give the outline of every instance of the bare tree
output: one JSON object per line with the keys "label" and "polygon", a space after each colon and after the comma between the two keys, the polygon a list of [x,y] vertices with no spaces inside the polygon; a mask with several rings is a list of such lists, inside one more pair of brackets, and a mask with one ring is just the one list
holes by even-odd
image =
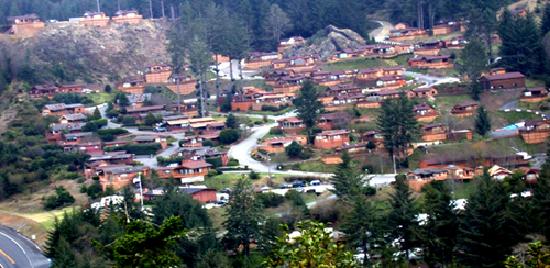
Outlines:
{"label": "bare tree", "polygon": [[272,4],[264,22],[264,26],[267,33],[269,33],[275,42],[278,43],[280,42],[280,38],[288,31],[293,27],[288,16],[277,4]]}

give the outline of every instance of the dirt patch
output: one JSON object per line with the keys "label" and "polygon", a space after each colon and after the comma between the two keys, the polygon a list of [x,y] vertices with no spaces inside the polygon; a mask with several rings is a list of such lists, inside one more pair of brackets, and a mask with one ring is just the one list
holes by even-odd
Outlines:
{"label": "dirt patch", "polygon": [[47,229],[45,227],[38,223],[22,216],[16,215],[6,212],[0,212],[0,224],[10,227],[29,238],[33,238],[33,234],[35,239],[33,241],[38,244],[43,249],[47,239],[48,233]]}
{"label": "dirt patch", "polygon": [[18,113],[14,110],[5,110],[4,112],[3,110],[0,116],[0,134],[2,134],[8,130],[8,125],[9,127],[10,122],[14,120],[17,114]]}
{"label": "dirt patch", "polygon": [[38,213],[43,212],[43,206],[42,202],[43,198],[53,194],[56,187],[61,186],[71,193],[75,199],[75,205],[83,207],[87,205],[88,201],[87,195],[79,192],[80,184],[72,180],[59,180],[61,181],[56,181],[48,186],[38,191],[31,193],[18,194],[7,200],[0,203],[0,210],[16,213]]}

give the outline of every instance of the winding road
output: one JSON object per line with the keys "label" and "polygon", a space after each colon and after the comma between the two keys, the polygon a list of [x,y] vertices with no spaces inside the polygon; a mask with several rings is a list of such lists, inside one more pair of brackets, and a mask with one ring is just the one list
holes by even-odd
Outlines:
{"label": "winding road", "polygon": [[0,268],[41,268],[50,267],[51,261],[45,257],[39,248],[29,239],[10,228],[0,225]]}
{"label": "winding road", "polygon": [[384,42],[386,38],[387,37],[388,37],[390,32],[394,29],[394,25],[389,22],[385,21],[373,21],[381,25],[379,27],[375,29],[369,34],[371,38],[373,38],[375,42]]}

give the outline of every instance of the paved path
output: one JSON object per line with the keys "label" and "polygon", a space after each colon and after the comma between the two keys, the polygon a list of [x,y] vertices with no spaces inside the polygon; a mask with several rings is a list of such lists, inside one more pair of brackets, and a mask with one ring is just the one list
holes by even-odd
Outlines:
{"label": "paved path", "polygon": [[[225,63],[222,63],[218,66],[220,71],[219,72],[220,78],[224,80],[229,80],[231,79],[230,74],[230,70],[231,70],[229,62]],[[263,79],[263,77],[259,77],[258,75],[258,71],[243,70],[242,72],[243,76],[242,78],[244,80],[248,80]],[[237,80],[241,79],[240,76],[239,65],[239,61],[234,59],[235,60],[232,60],[233,77],[236,81]],[[214,65],[210,67],[214,73],[215,71],[215,65]]]}
{"label": "paved path", "polygon": [[426,86],[435,86],[446,83],[460,82],[460,79],[455,77],[440,77],[422,74],[410,71],[405,71],[405,75],[414,77],[417,81],[421,82],[426,83]]}
{"label": "paved path", "polygon": [[18,233],[12,229],[4,226],[0,226],[0,267],[5,268],[35,268],[50,267],[50,260],[44,256],[39,248],[32,241]]}
{"label": "paved path", "polygon": [[[253,127],[251,130],[252,134],[237,144],[232,145],[228,153],[229,157],[239,160],[240,167],[247,167],[252,170],[259,172],[283,172],[281,171],[275,171],[276,167],[273,163],[268,165],[252,158],[251,154],[253,150],[257,145],[257,141],[267,135],[271,129],[273,127],[277,125],[276,123],[270,123]],[[297,114],[293,111],[281,115],[275,116],[268,116],[268,119],[275,120],[291,117]]]}

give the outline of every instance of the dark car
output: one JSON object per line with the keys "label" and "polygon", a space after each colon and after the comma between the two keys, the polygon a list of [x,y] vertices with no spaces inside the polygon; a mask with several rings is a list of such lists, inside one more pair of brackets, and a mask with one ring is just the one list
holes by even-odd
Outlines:
{"label": "dark car", "polygon": [[306,186],[306,183],[303,181],[295,181],[292,183],[292,187],[295,188],[302,188]]}

